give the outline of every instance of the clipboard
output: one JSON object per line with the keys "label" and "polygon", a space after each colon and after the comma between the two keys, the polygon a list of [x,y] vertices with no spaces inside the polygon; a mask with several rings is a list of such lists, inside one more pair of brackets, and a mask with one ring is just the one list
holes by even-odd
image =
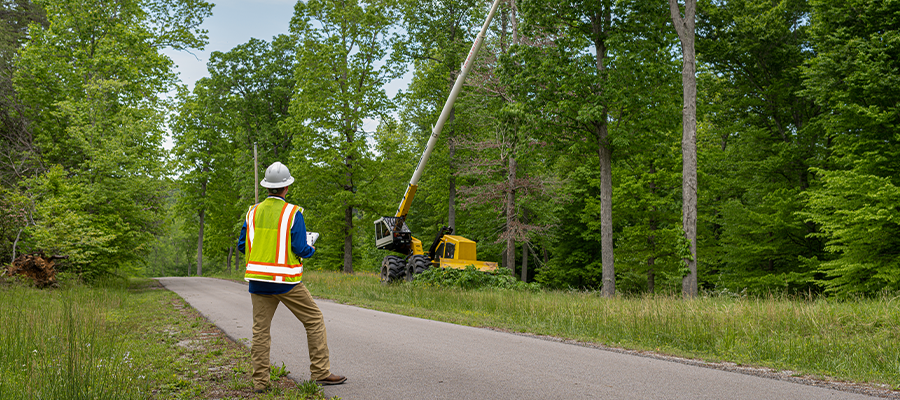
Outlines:
{"label": "clipboard", "polygon": [[309,246],[313,246],[320,236],[320,234],[316,232],[307,232],[307,242]]}

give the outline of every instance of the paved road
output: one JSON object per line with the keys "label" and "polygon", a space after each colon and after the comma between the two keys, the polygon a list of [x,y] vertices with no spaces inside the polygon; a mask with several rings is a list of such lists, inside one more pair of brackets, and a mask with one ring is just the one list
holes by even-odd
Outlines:
{"label": "paved road", "polygon": [[[327,396],[339,396],[346,400],[369,399],[748,399],[872,399],[862,395],[730,372],[493,331],[397,315],[318,300],[325,317],[333,372],[348,376],[348,382],[343,385],[324,388]],[[246,285],[212,278],[159,278],[163,285],[178,294],[234,339],[251,338],[251,304]],[[283,362],[291,372],[290,377],[298,381],[309,380],[308,357],[304,328],[282,305],[273,319],[271,360],[279,365]]]}

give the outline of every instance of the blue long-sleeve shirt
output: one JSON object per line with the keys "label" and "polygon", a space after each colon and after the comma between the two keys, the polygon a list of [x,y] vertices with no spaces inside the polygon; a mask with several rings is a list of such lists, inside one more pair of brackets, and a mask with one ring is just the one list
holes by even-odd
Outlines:
{"label": "blue long-sleeve shirt", "polygon": [[[295,215],[293,224],[291,228],[291,249],[294,254],[301,258],[310,258],[315,252],[315,248],[308,245],[306,238],[307,234],[304,219],[302,213],[298,211]],[[294,285],[282,283],[255,281],[249,281],[249,292],[255,294],[282,294],[286,293],[292,289]],[[245,220],[241,230],[237,245],[238,249],[241,253],[245,253],[246,249],[246,244],[247,224]],[[271,195],[267,198],[274,198],[284,201],[283,197]]]}

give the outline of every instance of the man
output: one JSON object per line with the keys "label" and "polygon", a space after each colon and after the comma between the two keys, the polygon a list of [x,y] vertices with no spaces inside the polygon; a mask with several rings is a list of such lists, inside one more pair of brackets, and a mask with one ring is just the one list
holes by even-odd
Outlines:
{"label": "man", "polygon": [[285,196],[289,187],[294,181],[285,165],[276,162],[267,168],[261,186],[268,189],[269,195],[264,201],[251,207],[246,215],[238,243],[238,250],[246,254],[247,263],[245,277],[249,284],[253,308],[253,337],[251,351],[254,391],[259,394],[269,389],[270,364],[271,322],[279,303],[284,303],[288,308],[303,324],[307,333],[310,362],[311,379],[322,385],[344,384],[346,377],[331,374],[326,332],[323,315],[302,282],[302,258],[308,258],[314,254],[315,248],[307,244],[306,230],[301,207],[285,202]]}

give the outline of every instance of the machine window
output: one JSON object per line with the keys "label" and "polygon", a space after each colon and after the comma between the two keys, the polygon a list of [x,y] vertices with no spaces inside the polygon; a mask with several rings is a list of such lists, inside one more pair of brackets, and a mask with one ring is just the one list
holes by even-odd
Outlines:
{"label": "machine window", "polygon": [[455,249],[455,245],[452,243],[447,243],[446,245],[444,257],[447,258],[453,258],[454,256]]}
{"label": "machine window", "polygon": [[377,239],[381,239],[385,237],[390,234],[386,223],[382,221],[380,224],[376,224],[376,235]]}

